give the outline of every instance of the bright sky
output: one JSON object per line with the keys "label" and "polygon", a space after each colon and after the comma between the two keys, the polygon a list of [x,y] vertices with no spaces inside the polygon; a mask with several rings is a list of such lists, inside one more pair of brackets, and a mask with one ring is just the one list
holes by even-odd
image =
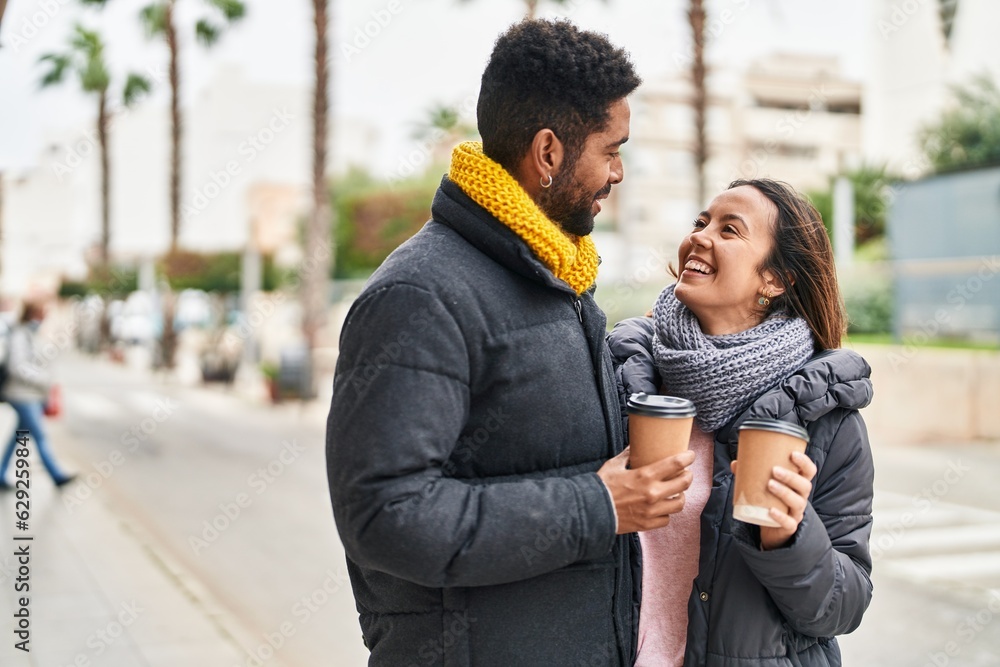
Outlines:
{"label": "bright sky", "polygon": [[[522,0],[330,0],[334,8],[333,38],[334,115],[363,119],[378,128],[383,140],[372,153],[373,169],[390,169],[408,149],[412,130],[435,102],[456,104],[476,97],[480,75],[497,34],[523,14]],[[32,166],[50,133],[76,129],[93,120],[96,105],[71,85],[38,93],[39,55],[63,47],[74,21],[101,28],[108,42],[108,59],[118,73],[129,68],[161,80],[149,104],[166,105],[166,46],[146,41],[137,21],[138,10],[150,0],[110,0],[104,12],[79,7],[75,0],[9,0],[0,36],[0,169]],[[776,51],[838,55],[847,76],[863,81],[865,69],[864,37],[873,18],[862,0],[707,0],[711,61],[740,66],[759,55]],[[305,95],[310,94],[312,37],[311,3],[306,0],[246,0],[248,15],[211,51],[205,51],[187,35],[182,74],[184,99],[192,99],[222,63],[240,63],[251,80],[301,85]],[[542,0],[541,15],[566,14],[584,28],[599,30],[630,51],[641,75],[648,80],[675,70],[676,58],[689,52],[685,13],[687,0],[572,0],[562,7]],[[178,0],[182,16],[190,26],[208,3],[203,0]],[[346,54],[343,45],[352,44],[357,50]]]}

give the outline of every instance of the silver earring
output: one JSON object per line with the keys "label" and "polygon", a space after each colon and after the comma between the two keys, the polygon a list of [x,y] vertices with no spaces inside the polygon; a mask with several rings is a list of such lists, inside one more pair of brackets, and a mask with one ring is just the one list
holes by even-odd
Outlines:
{"label": "silver earring", "polygon": [[553,178],[551,174],[548,174],[548,183],[544,182],[540,177],[540,186],[543,188],[548,188],[552,185],[553,181]]}

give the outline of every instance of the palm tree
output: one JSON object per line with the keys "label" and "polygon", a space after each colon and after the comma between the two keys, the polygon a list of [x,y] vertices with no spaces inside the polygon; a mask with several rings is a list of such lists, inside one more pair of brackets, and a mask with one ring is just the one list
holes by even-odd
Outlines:
{"label": "palm tree", "polygon": [[[110,193],[111,173],[109,149],[109,125],[111,113],[109,107],[109,92],[111,88],[111,76],[104,56],[105,44],[99,33],[77,24],[68,42],[68,49],[60,53],[49,53],[40,57],[39,62],[47,64],[47,70],[40,82],[41,88],[50,87],[65,82],[67,73],[74,74],[82,90],[97,97],[97,132],[100,160],[100,173],[101,231],[98,267],[93,276],[98,285],[105,285],[110,273]],[[129,73],[122,89],[122,104],[128,108],[141,96],[149,92],[151,83],[139,74]],[[103,310],[99,329],[101,347],[107,342],[110,334],[110,325],[106,306]]]}
{"label": "palm tree", "polygon": [[[180,231],[180,200],[182,135],[183,125],[180,110],[179,36],[175,18],[176,0],[160,0],[143,8],[140,13],[141,21],[149,38],[163,38],[169,50],[169,66],[171,129],[170,212],[171,237],[170,246],[171,253],[178,250]],[[212,10],[212,15],[198,20],[194,27],[194,33],[198,41],[208,48],[214,45],[220,37],[225,25],[229,25],[241,19],[245,14],[245,4],[239,0],[202,0]],[[93,3],[103,4],[106,0],[88,0]]]}
{"label": "palm tree", "polygon": [[[38,61],[48,64],[48,68],[39,84],[44,88],[63,83],[68,72],[72,72],[84,92],[96,96],[97,106],[97,133],[100,155],[101,217],[100,262],[102,269],[106,271],[109,261],[110,231],[110,162],[108,144],[108,128],[110,119],[109,100],[109,90],[111,86],[111,76],[104,56],[105,44],[98,32],[89,30],[77,24],[69,40],[67,52],[43,54]],[[142,95],[150,90],[150,82],[139,74],[129,73],[123,88],[122,102],[126,107],[130,106]]]}
{"label": "palm tree", "polygon": [[303,332],[310,354],[311,370],[314,370],[312,353],[316,346],[318,332],[325,322],[326,304],[326,287],[332,268],[333,256],[332,239],[331,202],[328,182],[326,177],[330,78],[330,69],[328,65],[329,0],[313,0],[315,45],[314,52],[313,135],[312,166],[312,205],[306,229],[306,260],[302,266],[301,286],[304,311],[303,320]]}
{"label": "palm tree", "polygon": [[[163,39],[168,47],[169,55],[170,108],[171,120],[171,148],[169,186],[170,218],[170,257],[179,252],[180,223],[180,207],[182,131],[183,126],[180,108],[179,35],[175,18],[175,11],[178,0],[158,0],[140,10],[140,18],[148,37]],[[202,0],[211,14],[195,22],[194,31],[196,39],[209,48],[218,41],[225,27],[242,19],[245,14],[245,4],[239,0]],[[176,338],[174,327],[173,296],[169,292],[164,300],[163,329],[161,343],[161,363],[168,368],[173,367]],[[84,0],[102,5],[106,0]]]}
{"label": "palm tree", "polygon": [[708,158],[708,149],[705,131],[707,96],[705,81],[706,69],[704,62],[705,40],[705,12],[702,0],[690,0],[687,14],[693,41],[693,55],[691,65],[691,75],[693,90],[692,103],[695,125],[695,137],[694,154],[696,166],[698,206],[703,206],[706,197],[705,166]]}

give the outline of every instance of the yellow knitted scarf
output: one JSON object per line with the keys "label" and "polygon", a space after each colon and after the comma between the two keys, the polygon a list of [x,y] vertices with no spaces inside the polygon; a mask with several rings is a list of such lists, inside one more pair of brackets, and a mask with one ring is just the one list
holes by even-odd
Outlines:
{"label": "yellow knitted scarf", "polygon": [[516,180],[501,165],[484,155],[481,142],[464,142],[454,149],[448,177],[473,200],[525,241],[542,263],[551,270],[555,277],[564,281],[578,294],[583,294],[594,284],[598,270],[598,255],[591,236],[571,237],[547,217]]}

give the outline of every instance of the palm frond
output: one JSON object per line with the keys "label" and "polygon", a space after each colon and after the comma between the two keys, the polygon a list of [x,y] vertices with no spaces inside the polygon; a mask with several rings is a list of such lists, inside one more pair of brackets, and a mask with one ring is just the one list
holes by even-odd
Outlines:
{"label": "palm frond", "polygon": [[104,59],[89,59],[80,72],[80,81],[82,89],[87,92],[101,92],[106,90],[110,83],[110,74],[103,60]]}
{"label": "palm frond", "polygon": [[101,59],[103,55],[104,44],[99,34],[95,31],[86,29],[82,25],[78,24],[74,27],[74,32],[70,40],[71,47],[78,51],[88,59]]}
{"label": "palm frond", "polygon": [[210,4],[218,8],[223,14],[228,22],[232,23],[244,17],[246,12],[246,5],[240,0],[209,0]]}
{"label": "palm frond", "polygon": [[220,35],[221,29],[216,25],[205,19],[202,19],[197,22],[195,27],[196,37],[204,46],[209,47],[213,46],[218,40]]}
{"label": "palm frond", "polygon": [[157,2],[143,8],[140,12],[140,20],[144,27],[148,37],[158,36],[164,34],[166,30],[166,18],[167,8],[165,2]]}
{"label": "palm frond", "polygon": [[64,80],[66,70],[71,64],[71,59],[69,55],[63,54],[48,53],[41,56],[38,62],[41,63],[45,62],[50,63],[50,67],[43,76],[40,81],[40,87],[48,87],[60,83]]}
{"label": "palm frond", "polygon": [[123,92],[123,102],[126,107],[131,106],[141,97],[150,92],[151,88],[151,83],[147,78],[135,73],[129,73],[127,79]]}

